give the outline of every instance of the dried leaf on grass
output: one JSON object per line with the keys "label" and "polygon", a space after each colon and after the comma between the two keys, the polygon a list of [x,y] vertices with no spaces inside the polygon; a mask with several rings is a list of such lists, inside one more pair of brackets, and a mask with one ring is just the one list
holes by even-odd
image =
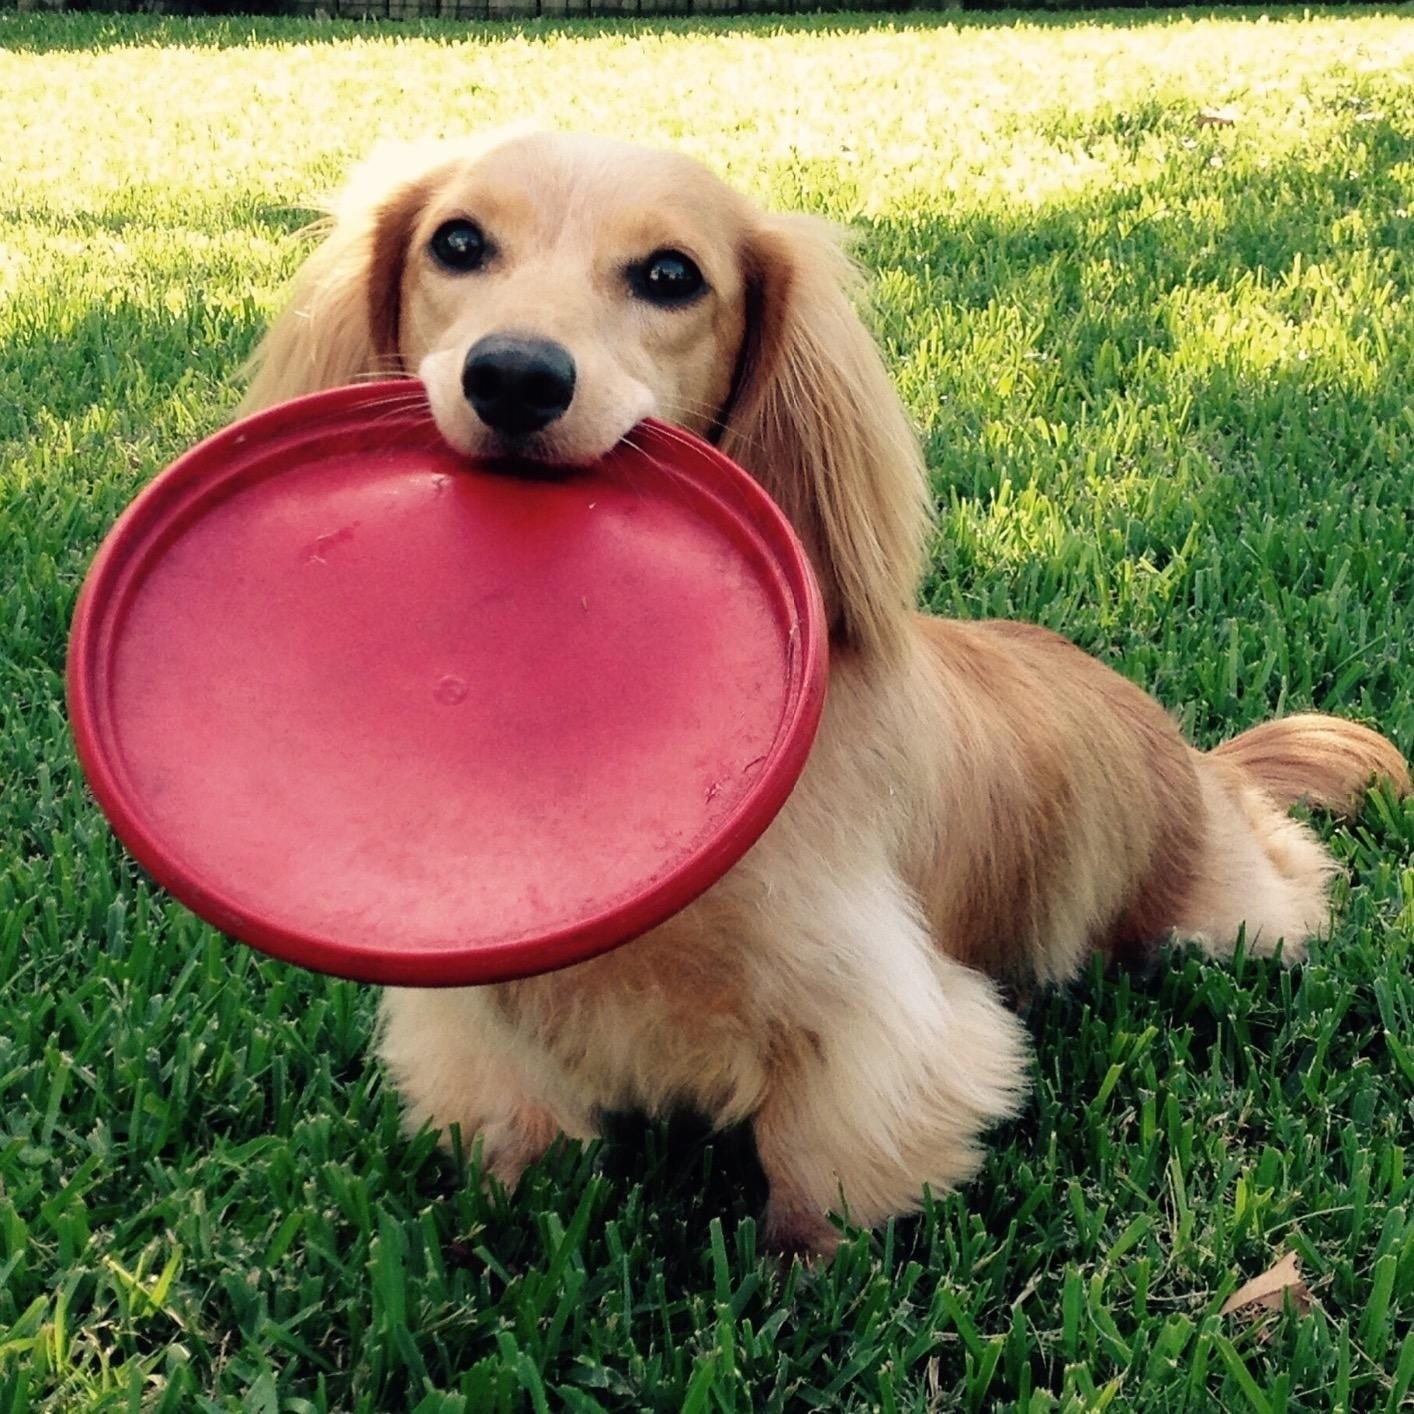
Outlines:
{"label": "dried leaf on grass", "polygon": [[1311,1310],[1311,1294],[1300,1275],[1297,1254],[1289,1251],[1275,1264],[1259,1276],[1247,1282],[1230,1297],[1221,1309],[1220,1314],[1225,1315],[1244,1312],[1254,1317],[1262,1311],[1281,1311],[1289,1295],[1293,1308],[1301,1315],[1306,1315]]}

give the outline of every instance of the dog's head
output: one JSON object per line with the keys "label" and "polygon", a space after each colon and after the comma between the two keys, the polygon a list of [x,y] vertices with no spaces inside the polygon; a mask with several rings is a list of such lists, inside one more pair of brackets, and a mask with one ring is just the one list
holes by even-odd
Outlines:
{"label": "dog's head", "polygon": [[848,303],[852,272],[831,230],[810,218],[768,216],[688,158],[599,139],[523,132],[486,142],[389,153],[358,173],[340,202],[326,239],[300,274],[293,302],[259,349],[246,409],[368,376],[410,374],[424,382],[437,425],[449,443],[467,453],[532,463],[583,464],[602,456],[646,416],[662,417],[716,442],[757,477],[790,517],[812,554],[838,643],[882,649],[893,644],[915,588],[927,508],[917,447],[872,341]]}

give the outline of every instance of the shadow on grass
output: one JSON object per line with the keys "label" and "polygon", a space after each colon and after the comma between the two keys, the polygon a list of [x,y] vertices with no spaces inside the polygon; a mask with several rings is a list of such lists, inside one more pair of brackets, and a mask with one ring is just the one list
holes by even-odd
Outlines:
{"label": "shadow on grass", "polygon": [[[1177,300],[1236,301],[1252,281],[1293,325],[1308,317],[1311,291],[1281,284],[1296,262],[1338,270],[1353,257],[1339,220],[1358,210],[1367,230],[1354,254],[1379,259],[1402,243],[1400,165],[1409,162],[1414,140],[1386,117],[1350,118],[1349,141],[1233,177],[1219,171],[1201,215],[1180,203],[1153,219],[1163,177],[1030,210],[962,212],[922,193],[860,226],[861,257],[886,277],[885,331],[912,406],[934,421],[927,449],[941,489],[965,507],[987,506],[1004,483],[1037,485],[1050,499],[1060,539],[951,539],[924,587],[924,601],[940,612],[1013,614],[1050,623],[1122,667],[1176,706],[1192,698],[1193,683],[1167,685],[1164,663],[1193,589],[1186,564],[1169,567],[1197,527],[1213,523],[1225,535],[1276,525],[1263,594],[1290,593],[1283,623],[1319,648],[1324,627],[1297,614],[1346,540],[1313,545],[1309,526],[1337,494],[1347,506],[1408,491],[1410,377],[1399,350],[1357,374],[1336,356],[1252,363],[1233,340],[1189,349],[1176,373],[1172,355],[1188,334]],[[228,261],[173,234],[144,280],[77,309],[45,290],[15,292],[8,338],[0,343],[0,436],[25,441],[56,421],[74,423],[117,409],[145,428],[190,422],[190,390],[203,387],[202,406],[235,401],[237,371],[261,335],[265,314],[250,295],[232,289]],[[979,351],[972,347],[995,310],[1014,310],[1028,328],[1031,388],[999,389],[991,370],[1005,356],[1006,328]],[[1318,701],[1365,650],[1333,641],[1293,690]],[[1361,680],[1388,703],[1392,728],[1414,720],[1391,654],[1378,653]],[[231,218],[280,235],[304,226],[308,213],[236,194]],[[1414,559],[1387,554],[1378,597],[1400,622],[1414,598]],[[1120,563],[1144,562],[1146,603],[1098,608],[1098,592]],[[1203,731],[1268,714],[1268,698],[1248,706],[1208,695]],[[95,211],[63,217],[64,236],[122,237],[124,224]],[[1414,267],[1389,259],[1378,274],[1389,301],[1414,295]],[[164,441],[145,465],[114,470],[133,489],[179,447]],[[935,314],[943,335],[922,369],[912,366],[916,341]],[[1204,167],[1222,137],[1208,133],[1172,159]],[[1066,444],[1037,441],[1036,422],[1072,429]],[[1357,305],[1340,314],[1356,339],[1371,312]],[[1228,580],[1229,615],[1257,614]]]}
{"label": "shadow on grass", "polygon": [[[1159,183],[1143,183],[1007,214],[942,211],[921,192],[918,202],[858,223],[859,252],[866,266],[926,278],[937,299],[960,316],[992,306],[1017,306],[1041,330],[1037,342],[1057,363],[1057,376],[1047,388],[1052,414],[1095,410],[1128,391],[1144,351],[1172,349],[1174,330],[1166,303],[1177,290],[1231,291],[1250,275],[1277,282],[1299,256],[1306,266],[1349,256],[1350,244],[1331,233],[1333,218],[1369,206],[1371,223],[1362,243],[1370,250],[1399,250],[1408,231],[1398,170],[1414,156],[1414,137],[1386,118],[1360,124],[1366,167],[1355,172],[1342,152],[1314,162],[1296,158],[1243,176],[1214,193],[1221,203],[1219,213],[1199,220],[1188,210],[1166,211],[1158,221],[1149,210]],[[0,379],[9,364],[46,367],[94,330],[111,356],[142,361],[155,336],[163,351],[152,371],[179,380],[183,366],[166,355],[171,317],[129,289],[73,319],[55,308],[52,332],[38,323],[20,346],[13,339],[0,348]],[[311,225],[318,214],[308,207],[278,205],[238,192],[228,204],[230,225],[249,224],[275,235],[292,234]],[[183,258],[179,231],[172,233],[172,252],[150,271],[149,290],[174,282],[197,288],[230,283],[205,250]],[[1371,390],[1335,385],[1351,399],[1349,423],[1390,414],[1408,401],[1404,368],[1391,363]],[[52,225],[67,238],[123,236],[136,224],[105,211],[64,212]],[[1227,389],[1215,378],[1211,398],[1200,398],[1188,412],[1194,423],[1220,421],[1227,404],[1253,388]],[[1272,381],[1298,395],[1317,392],[1327,371],[1314,367],[1281,369]],[[963,422],[991,415],[1021,417],[1031,410],[991,398],[957,412]],[[243,317],[239,324],[212,331],[225,346],[249,346],[259,330]],[[1414,266],[1394,261],[1387,273],[1391,291],[1401,299],[1414,291]],[[1112,346],[1101,368],[1086,367],[1085,359],[1105,344]],[[0,220],[34,220],[32,211],[0,208]],[[1190,160],[1201,166],[1209,147],[1201,143]]]}
{"label": "shadow on grass", "polygon": [[[219,215],[229,225],[251,225],[275,235],[296,234],[315,225],[326,214],[314,204],[292,200],[289,204],[275,204],[243,194],[236,194],[222,205]],[[72,240],[89,235],[122,236],[150,223],[134,221],[131,215],[103,209],[65,208],[62,212],[46,217],[47,223],[56,234],[62,234]],[[33,207],[12,204],[0,206],[0,225],[22,226],[37,221]],[[172,277],[193,273],[178,260],[164,261],[165,272]],[[183,223],[182,229],[193,229],[198,222]]]}

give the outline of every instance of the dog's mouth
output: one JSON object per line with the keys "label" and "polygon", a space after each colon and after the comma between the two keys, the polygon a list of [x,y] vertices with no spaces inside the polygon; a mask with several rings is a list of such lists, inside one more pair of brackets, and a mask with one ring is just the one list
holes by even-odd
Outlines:
{"label": "dog's mouth", "polygon": [[478,455],[478,462],[486,471],[524,481],[553,483],[567,480],[593,463],[547,458],[516,447],[494,448]]}
{"label": "dog's mouth", "polygon": [[583,451],[566,445],[550,431],[522,437],[511,437],[495,434],[479,439],[479,444],[469,454],[493,473],[515,477],[523,480],[549,482],[561,481],[594,467],[632,434],[630,427],[606,447]]}
{"label": "dog's mouth", "polygon": [[522,430],[507,416],[498,427],[477,412],[461,388],[444,377],[447,355],[432,355],[423,362],[417,373],[425,389],[434,421],[444,441],[456,452],[486,466],[488,470],[529,481],[558,481],[597,464],[630,435],[643,417],[653,412],[650,398],[626,398],[618,413],[571,416],[571,409],[540,426]]}
{"label": "dog's mouth", "polygon": [[434,420],[443,439],[452,449],[494,473],[528,481],[547,482],[561,481],[594,467],[626,441],[631,441],[636,421],[608,440],[606,445],[581,448],[549,430],[522,436],[509,436],[478,427],[467,428],[454,423],[450,428],[437,416],[434,403]]}

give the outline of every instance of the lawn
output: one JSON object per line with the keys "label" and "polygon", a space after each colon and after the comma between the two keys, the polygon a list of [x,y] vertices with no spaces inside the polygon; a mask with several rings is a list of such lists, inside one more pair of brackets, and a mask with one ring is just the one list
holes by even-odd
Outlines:
{"label": "lawn", "polygon": [[[1176,954],[1154,979],[1094,977],[1032,1007],[1036,1093],[971,1187],[878,1234],[852,1236],[828,1270],[784,1268],[758,1251],[759,1182],[744,1140],[621,1120],[610,1143],[552,1154],[512,1197],[479,1191],[472,1162],[399,1137],[396,1102],[367,1059],[370,990],[302,973],[226,941],[153,889],[123,857],[82,788],[67,735],[61,684],[67,624],[86,564],[121,507],[169,458],[230,415],[242,364],[300,257],[308,204],[378,137],[465,130],[524,116],[681,146],[767,202],[851,220],[876,284],[876,325],[930,456],[941,516],[925,601],[943,613],[1016,616],[1056,626],[1155,692],[1205,745],[1277,711],[1316,706],[1373,721],[1414,748],[1414,15],[1407,9],[1241,17],[908,16],[458,29],[0,15],[0,979],[0,1409],[481,1411],[1099,1409],[1268,1411],[1409,1408],[1414,1379],[1414,807],[1380,798],[1357,827],[1320,823],[1346,870],[1332,933],[1297,972],[1246,959],[1226,968]],[[1227,1295],[1289,1250],[1298,1254],[1313,1300],[1255,1320],[1218,1314]]]}

